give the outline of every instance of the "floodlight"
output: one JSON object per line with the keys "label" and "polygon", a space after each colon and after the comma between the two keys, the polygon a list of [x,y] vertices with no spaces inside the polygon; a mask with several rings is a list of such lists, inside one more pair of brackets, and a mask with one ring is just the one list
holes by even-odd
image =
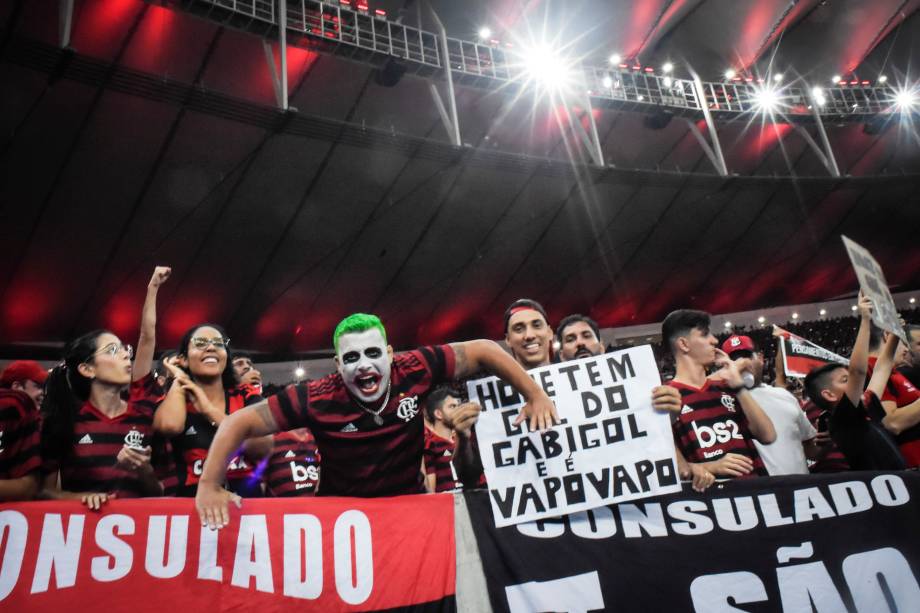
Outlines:
{"label": "floodlight", "polygon": [[604,88],[610,89],[613,85],[613,81],[611,77],[609,76],[604,76],[602,80],[602,84]]}
{"label": "floodlight", "polygon": [[482,26],[478,31],[478,35],[481,40],[488,40],[492,36],[492,32],[490,28],[486,26]]}
{"label": "floodlight", "polygon": [[561,56],[560,52],[546,45],[539,45],[522,51],[524,67],[529,78],[548,89],[558,89],[566,85],[571,76],[569,65]]}
{"label": "floodlight", "polygon": [[895,99],[895,103],[899,110],[904,111],[910,111],[917,102],[915,90],[907,89],[901,89],[896,92]]}
{"label": "floodlight", "polygon": [[726,328],[730,328],[732,325],[730,321],[725,321],[724,323],[724,327]]}
{"label": "floodlight", "polygon": [[757,321],[762,324],[766,321],[766,320],[764,316],[759,316]]}
{"label": "floodlight", "polygon": [[296,378],[303,378],[305,375],[305,371],[302,367],[298,367],[294,370],[294,374]]}
{"label": "floodlight", "polygon": [[823,106],[826,102],[826,98],[824,94],[823,89],[819,87],[814,87],[811,91],[812,97],[816,104]]}
{"label": "floodlight", "polygon": [[663,78],[663,84],[665,87],[669,88],[671,87],[673,83],[673,79],[668,76]]}
{"label": "floodlight", "polygon": [[620,64],[622,60],[621,55],[617,53],[613,53],[609,58],[609,63],[612,65],[616,65]]}
{"label": "floodlight", "polygon": [[883,84],[887,82],[888,79],[886,75],[882,75],[878,77],[878,83],[879,83]]}
{"label": "floodlight", "polygon": [[778,83],[782,81],[783,79],[783,74],[779,73],[774,75],[773,80]]}
{"label": "floodlight", "polygon": [[793,320],[794,319],[798,319],[799,315],[797,312],[793,312],[791,316]]}
{"label": "floodlight", "polygon": [[835,74],[831,79],[832,83],[837,83],[841,80],[841,76]]}
{"label": "floodlight", "polygon": [[915,304],[916,303],[916,299],[915,297],[911,297],[909,300],[910,305],[911,304]]}
{"label": "floodlight", "polygon": [[666,62],[662,67],[662,71],[665,73],[670,73],[673,69],[673,64],[670,62]]}
{"label": "floodlight", "polygon": [[827,312],[826,309],[821,308],[819,312],[819,315],[823,316],[826,315]]}
{"label": "floodlight", "polygon": [[724,75],[725,79],[729,80],[735,77],[737,73],[732,69],[730,68],[725,71]]}
{"label": "floodlight", "polygon": [[754,95],[754,105],[760,110],[768,113],[775,110],[779,103],[779,96],[778,91],[768,86],[763,86],[756,89]]}

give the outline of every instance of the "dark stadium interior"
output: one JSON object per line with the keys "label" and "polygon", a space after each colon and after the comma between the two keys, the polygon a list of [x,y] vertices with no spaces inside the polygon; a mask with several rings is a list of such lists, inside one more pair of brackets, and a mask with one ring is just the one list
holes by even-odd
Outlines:
{"label": "dark stadium interior", "polygon": [[[462,148],[452,147],[423,77],[407,74],[392,88],[377,84],[374,67],[310,49],[290,47],[290,113],[278,110],[260,37],[189,15],[176,2],[75,1],[70,51],[59,48],[58,2],[4,0],[0,5],[0,228],[0,358],[53,355],[64,340],[93,327],[108,327],[125,339],[135,336],[146,277],[156,263],[173,266],[173,279],[161,293],[159,347],[172,347],[189,324],[204,321],[224,322],[235,345],[275,357],[329,350],[332,326],[351,311],[375,312],[384,319],[397,346],[502,335],[500,313],[513,299],[527,295],[543,302],[552,321],[572,311],[590,314],[604,327],[656,322],[677,306],[722,313],[852,296],[857,285],[839,235],[861,242],[881,262],[893,292],[918,288],[920,142],[910,122],[895,117],[875,128],[860,121],[829,122],[826,129],[842,175],[832,178],[791,122],[740,119],[717,124],[730,175],[718,176],[685,122],[676,118],[659,130],[647,126],[645,112],[595,109],[606,167],[571,162],[553,111],[487,88],[456,88]],[[735,10],[736,0],[605,2],[438,2],[432,2],[452,37],[471,38],[484,19],[498,29],[543,22],[570,38],[576,51],[599,63],[614,50],[656,66],[667,60],[692,67],[705,79],[718,80],[731,56],[737,68],[767,74],[769,61],[788,78],[829,83],[832,73],[906,80],[920,40],[920,0],[757,1]],[[416,20],[417,3],[387,0],[370,4]]]}

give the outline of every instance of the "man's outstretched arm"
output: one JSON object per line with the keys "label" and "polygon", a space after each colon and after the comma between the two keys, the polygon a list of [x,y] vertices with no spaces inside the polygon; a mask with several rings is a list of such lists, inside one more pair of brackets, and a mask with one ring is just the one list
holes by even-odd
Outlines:
{"label": "man's outstretched arm", "polygon": [[196,498],[196,507],[202,524],[214,529],[226,526],[229,521],[228,503],[232,501],[239,506],[240,497],[222,488],[226,475],[228,460],[246,439],[272,434],[279,431],[266,399],[258,403],[240,410],[227,417],[222,421],[210,446],[199,483]]}
{"label": "man's outstretched arm", "polygon": [[481,370],[486,370],[497,376],[513,387],[523,396],[526,402],[514,424],[518,425],[528,418],[530,431],[544,430],[560,422],[554,404],[538,384],[531,379],[519,364],[494,341],[484,340],[476,340],[466,342],[450,344],[455,356],[455,369],[454,376],[458,379],[475,374]]}

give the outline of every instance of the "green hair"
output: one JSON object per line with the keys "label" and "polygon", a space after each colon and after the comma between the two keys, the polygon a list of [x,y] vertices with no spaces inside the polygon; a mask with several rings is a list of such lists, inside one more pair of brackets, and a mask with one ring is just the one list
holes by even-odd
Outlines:
{"label": "green hair", "polygon": [[338,352],[339,343],[339,339],[343,334],[354,333],[358,333],[373,329],[379,330],[386,343],[386,331],[380,319],[376,315],[360,313],[355,313],[343,319],[336,327],[334,333],[333,340],[335,351]]}

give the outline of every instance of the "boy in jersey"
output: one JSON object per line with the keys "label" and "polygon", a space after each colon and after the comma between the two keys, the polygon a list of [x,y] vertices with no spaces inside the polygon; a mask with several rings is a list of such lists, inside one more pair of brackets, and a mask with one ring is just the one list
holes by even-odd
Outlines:
{"label": "boy in jersey", "polygon": [[871,300],[860,293],[857,307],[860,317],[860,324],[848,366],[831,363],[812,370],[805,378],[805,386],[808,396],[816,405],[829,414],[828,424],[831,436],[844,455],[852,470],[896,470],[905,468],[906,464],[893,439],[878,422],[885,420],[885,411],[880,401],[891,373],[895,343],[889,344],[880,356],[868,385],[864,393],[864,385],[867,375],[872,306]]}
{"label": "boy in jersey", "polygon": [[[662,324],[662,337],[674,354],[677,374],[669,384],[680,392],[684,403],[674,422],[674,433],[678,451],[688,462],[700,464],[713,475],[727,477],[766,476],[767,472],[753,440],[769,445],[777,438],[773,424],[743,383],[742,370],[750,368],[746,360],[733,361],[717,347],[717,339],[710,333],[710,317],[708,313],[694,310],[678,310],[669,314]],[[707,369],[713,365],[721,369],[707,377]]]}
{"label": "boy in jersey", "polygon": [[429,347],[394,355],[381,320],[374,315],[354,314],[341,321],[333,334],[337,372],[321,379],[288,386],[281,394],[232,414],[222,422],[210,448],[196,496],[196,506],[202,523],[213,529],[225,526],[229,522],[228,502],[239,504],[240,498],[222,489],[228,456],[246,439],[305,426],[314,434],[321,458],[322,484],[320,495],[377,497],[424,492],[420,474],[425,428],[417,399],[439,384],[471,375],[485,368],[509,383],[527,400],[514,425],[529,419],[530,430],[543,430],[560,421],[552,401],[510,356],[492,341],[480,340]]}

